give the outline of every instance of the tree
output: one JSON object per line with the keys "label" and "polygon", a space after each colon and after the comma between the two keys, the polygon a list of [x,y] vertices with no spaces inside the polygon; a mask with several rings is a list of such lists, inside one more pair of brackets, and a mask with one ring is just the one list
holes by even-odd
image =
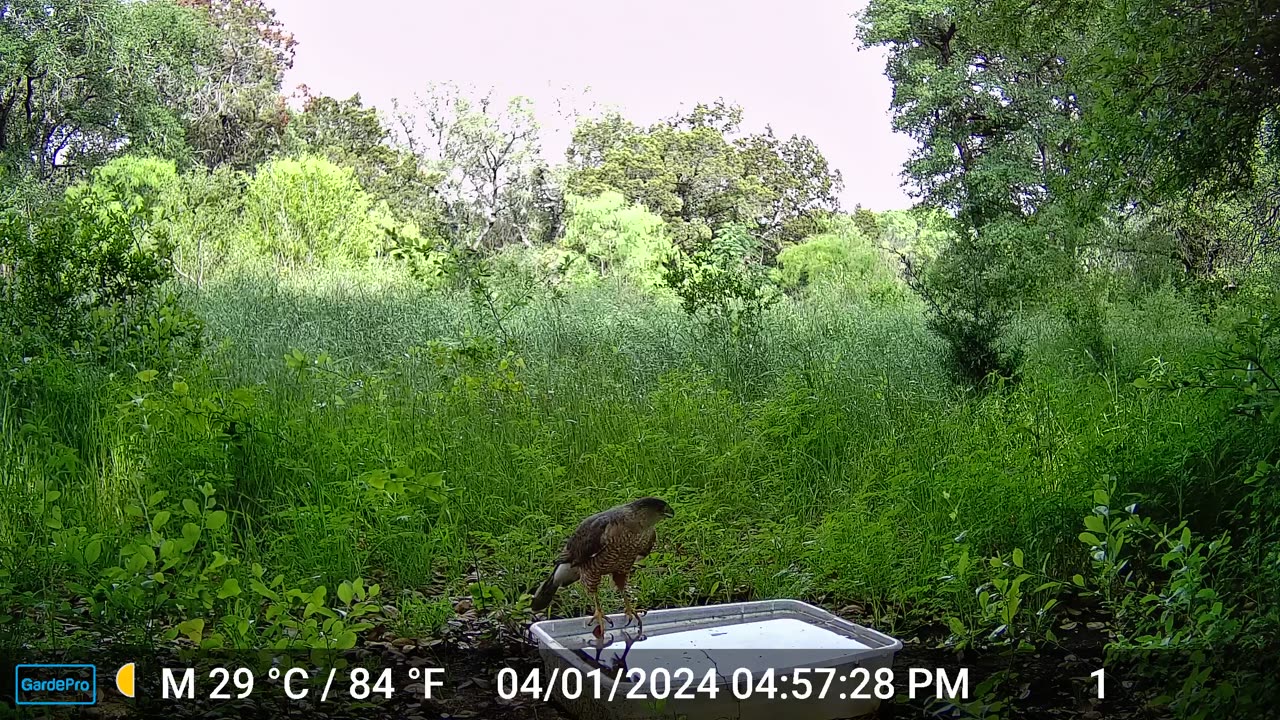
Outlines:
{"label": "tree", "polygon": [[[903,257],[908,280],[930,308],[930,327],[947,341],[953,370],[966,382],[979,383],[992,372],[1008,376],[1016,370],[1017,349],[1009,346],[1005,334],[1019,300],[1029,297],[1075,252],[1080,230],[1076,215],[1057,207],[1058,191],[1067,185],[1079,115],[1078,95],[1066,78],[1066,59],[1074,49],[1071,39],[1045,34],[1008,43],[1019,21],[983,4],[944,5],[931,0],[873,0],[864,12],[859,33],[864,46],[888,46],[887,74],[895,86],[892,104],[895,128],[919,141],[904,170],[926,205],[947,210],[956,218],[955,240],[930,261]],[[1041,8],[1026,7],[1029,16],[1045,12]]]}
{"label": "tree", "polygon": [[303,264],[362,261],[376,253],[379,231],[370,215],[371,202],[356,180],[353,171],[317,157],[303,157],[298,159],[284,158],[273,159],[261,167],[249,184],[246,192],[242,233],[250,245],[281,263]]}
{"label": "tree", "polygon": [[447,84],[430,86],[410,110],[397,108],[399,139],[424,167],[442,177],[439,189],[456,240],[474,249],[499,247],[513,241],[529,246],[547,233],[537,209],[551,191],[551,179],[539,155],[538,127],[530,100],[516,96],[503,105],[496,101],[491,90],[473,98],[457,86]]}
{"label": "tree", "polygon": [[[1157,200],[1206,185],[1221,190],[1247,188],[1256,182],[1254,168],[1261,159],[1280,157],[1280,137],[1275,129],[1280,100],[1280,5],[1276,0],[1226,0],[1208,5],[1190,0],[1062,0],[1028,16],[1022,34],[1073,33],[1082,39],[1070,61],[1070,72],[1081,91],[1086,129],[1083,151],[1096,187],[1108,199]],[[1024,0],[999,0],[1009,13],[1021,13],[1028,3]],[[1280,194],[1272,189],[1272,207],[1280,206]]]}
{"label": "tree", "polygon": [[725,225],[716,229],[712,236],[678,252],[668,255],[664,262],[663,283],[680,298],[683,310],[691,317],[701,317],[711,328],[728,332],[730,337],[741,339],[751,338],[759,332],[764,312],[780,298],[761,264],[755,258],[759,255],[758,240],[743,226]]}
{"label": "tree", "polygon": [[1065,80],[1068,39],[1045,38],[1012,46],[1002,41],[1007,25],[977,5],[942,6],[931,0],[874,0],[863,13],[859,34],[865,47],[887,46],[886,73],[894,85],[892,106],[895,128],[919,142],[905,167],[906,174],[925,203],[952,210],[965,226],[977,230],[990,221],[1010,217],[1030,217],[1048,201],[1055,184],[1068,169],[1075,121],[1079,114],[1075,91]]}
{"label": "tree", "polygon": [[87,175],[94,167],[127,150],[180,157],[186,154],[179,112],[166,103],[166,89],[193,83],[192,58],[200,56],[203,29],[192,13],[162,2],[123,3],[118,0],[17,0],[0,3],[0,163],[16,174],[31,173],[41,181],[67,183]]}
{"label": "tree", "polygon": [[280,90],[285,72],[292,67],[296,42],[262,0],[176,0],[180,5],[193,9],[206,21],[209,50],[195,58],[196,83],[177,88],[167,97],[172,106],[181,108],[188,142],[198,160],[210,169],[226,163],[237,169],[250,170],[282,147],[289,114]]}
{"label": "tree", "polygon": [[[639,286],[649,288],[661,285],[662,263],[674,250],[661,218],[641,206],[627,202],[619,192],[610,191],[594,198],[568,197],[568,220],[561,246],[573,254],[573,259],[580,259],[581,269],[594,277],[616,276],[629,280]],[[575,268],[571,264],[569,269],[571,274]]]}
{"label": "tree", "polygon": [[721,103],[697,105],[692,111],[643,129],[615,114],[579,122],[568,152],[569,167],[568,188],[576,194],[596,195],[613,189],[661,216],[669,224],[674,241],[687,248],[710,239],[718,227],[730,225],[745,227],[759,238],[760,261],[770,263],[785,243],[797,240],[812,230],[814,220],[839,208],[835,196],[842,182],[809,139],[797,136],[781,142],[770,129],[759,135],[740,137],[742,108]]}
{"label": "tree", "polygon": [[770,253],[776,253],[787,246],[821,230],[822,222],[830,214],[839,210],[838,193],[843,185],[839,170],[833,170],[814,142],[805,136],[793,136],[784,141],[776,137],[772,128],[767,126],[764,133],[740,139],[737,144],[744,157],[744,171],[764,188],[759,215],[755,218],[757,227]]}
{"label": "tree", "polygon": [[381,121],[376,109],[364,106],[358,94],[344,100],[310,94],[310,89],[302,85],[303,109],[292,120],[289,131],[293,153],[320,155],[339,165],[351,168],[360,184],[375,200],[385,201],[396,217],[414,222],[420,230],[433,236],[440,232],[443,209],[438,194],[439,174],[430,174],[421,167],[417,157],[406,149],[394,146],[392,130]]}
{"label": "tree", "polygon": [[879,301],[901,300],[905,291],[891,257],[862,232],[852,219],[838,216],[834,221],[826,223],[824,231],[786,248],[778,255],[778,267],[774,275],[779,286],[791,292],[813,286],[834,286],[856,297]]}

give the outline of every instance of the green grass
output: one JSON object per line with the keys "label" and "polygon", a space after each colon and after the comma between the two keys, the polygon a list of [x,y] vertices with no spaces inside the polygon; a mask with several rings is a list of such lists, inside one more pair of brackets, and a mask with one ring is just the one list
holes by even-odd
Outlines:
{"label": "green grass", "polygon": [[[389,271],[226,278],[187,298],[207,323],[210,342],[206,355],[144,384],[127,372],[89,376],[42,365],[37,397],[3,396],[0,426],[6,452],[0,464],[0,539],[16,539],[36,524],[34,548],[57,539],[40,498],[57,488],[63,524],[101,538],[104,550],[95,564],[74,553],[15,551],[31,575],[9,579],[15,591],[60,594],[68,577],[88,587],[138,528],[125,509],[163,488],[177,501],[208,481],[231,516],[229,543],[245,567],[255,562],[303,587],[374,576],[394,591],[407,625],[441,623],[448,596],[484,593],[508,606],[541,579],[562,539],[582,516],[644,494],[662,495],[678,509],[638,581],[640,601],[651,606],[785,596],[828,603],[867,602],[890,624],[972,611],[972,592],[949,594],[938,585],[961,534],[984,556],[1022,548],[1030,563],[1062,578],[1088,564],[1077,535],[1094,486],[1107,473],[1171,506],[1206,487],[1215,470],[1190,463],[1222,441],[1221,407],[1202,398],[1139,391],[1130,384],[1154,358],[1190,364],[1210,346],[1216,332],[1174,297],[1160,294],[1112,311],[1105,328],[1115,354],[1105,370],[1091,363],[1064,328],[1050,320],[1028,321],[1026,376],[1018,386],[979,398],[952,388],[941,369],[941,350],[915,305],[876,307],[828,293],[774,308],[760,337],[741,343],[709,333],[670,303],[615,286],[533,304],[510,318],[514,357],[462,342],[484,326],[464,298],[429,291]],[[368,473],[406,467],[421,477],[440,470],[449,489],[442,501],[423,494],[391,499],[368,490]],[[185,417],[173,380],[240,423],[237,437]],[[284,360],[294,350],[333,358],[324,367],[301,372]],[[555,612],[583,611],[586,599],[576,590],[565,594]],[[140,408],[127,401],[142,393],[152,399]]]}

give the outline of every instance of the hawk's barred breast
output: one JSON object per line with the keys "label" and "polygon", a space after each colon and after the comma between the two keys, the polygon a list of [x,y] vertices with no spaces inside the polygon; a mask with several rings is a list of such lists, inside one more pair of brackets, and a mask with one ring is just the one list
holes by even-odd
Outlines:
{"label": "hawk's barred breast", "polygon": [[582,564],[581,569],[590,575],[601,576],[619,572],[628,574],[637,560],[646,555],[656,539],[656,531],[652,528],[628,528],[629,531],[611,533],[611,537],[599,553]]}

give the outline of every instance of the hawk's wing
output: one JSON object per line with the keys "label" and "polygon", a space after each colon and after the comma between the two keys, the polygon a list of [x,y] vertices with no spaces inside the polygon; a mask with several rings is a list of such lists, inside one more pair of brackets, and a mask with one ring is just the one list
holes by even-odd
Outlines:
{"label": "hawk's wing", "polygon": [[612,535],[611,530],[618,526],[614,522],[623,518],[623,510],[613,508],[589,517],[583,520],[568,540],[557,562],[576,566],[597,555],[604,550]]}

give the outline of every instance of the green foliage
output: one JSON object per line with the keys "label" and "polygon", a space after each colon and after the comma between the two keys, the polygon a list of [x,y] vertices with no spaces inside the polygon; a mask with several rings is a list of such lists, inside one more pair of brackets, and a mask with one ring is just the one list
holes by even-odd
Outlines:
{"label": "green foliage", "polygon": [[[170,85],[165,93],[167,104],[180,110],[187,142],[195,159],[210,170],[225,165],[248,172],[285,147],[289,113],[280,91],[285,72],[292,66],[296,41],[275,17],[275,12],[262,0],[177,0],[177,4],[199,19],[203,27],[200,56],[191,64],[195,77],[189,81]],[[163,8],[171,4],[150,2],[141,5]]]}
{"label": "green foliage", "polygon": [[[953,243],[957,237],[955,224],[951,218],[936,209],[917,208],[912,210],[888,211],[874,215],[876,238],[879,245],[919,262],[927,262]],[[859,222],[856,215],[855,222]]]}
{"label": "green foliage", "polygon": [[284,264],[299,265],[362,261],[372,256],[377,248],[378,230],[370,216],[371,200],[360,187],[352,171],[319,157],[305,156],[297,159],[287,158],[275,159],[260,168],[249,183],[246,190],[241,231],[244,241],[256,250]]}
{"label": "green foliage", "polygon": [[1234,401],[1233,412],[1272,425],[1280,424],[1280,382],[1275,370],[1280,360],[1280,320],[1270,312],[1256,312],[1233,326],[1227,342],[1213,353],[1213,362],[1184,373],[1170,374],[1167,369],[1157,366],[1146,376],[1133,381],[1138,388],[1159,387],[1169,389],[1195,388],[1228,393]]}
{"label": "green foliage", "polygon": [[[1208,12],[1191,2],[1145,2],[1134,3],[1098,2],[1065,3],[1055,17],[1032,15],[1024,33],[1076,33],[1081,39],[1071,57],[1071,72],[1082,93],[1084,129],[1082,155],[1092,182],[1119,197],[1156,200],[1174,197],[1186,190],[1204,186],[1238,187],[1251,185],[1260,154],[1275,158],[1277,140],[1274,125],[1280,101],[1280,69],[1266,58],[1273,55],[1280,41],[1271,29],[1275,8],[1267,4],[1229,2]],[[1021,2],[1011,4],[1010,12],[1019,12]]]}
{"label": "green foliage", "polygon": [[[556,544],[583,516],[642,494],[660,494],[681,509],[635,582],[643,605],[683,605],[758,597],[798,597],[836,607],[859,602],[885,630],[1009,658],[959,711],[1001,716],[1020,689],[1019,661],[1062,641],[1061,606],[1100,614],[1114,661],[1177,718],[1241,717],[1275,705],[1274,668],[1259,663],[1280,631],[1280,393],[1274,291],[1274,145],[1259,108],[1274,103],[1264,67],[1223,41],[1231,31],[1267,48],[1244,5],[1188,22],[1221,57],[1207,57],[1152,7],[1133,6],[1137,29],[1111,27],[1119,9],[1101,3],[1049,7],[1013,0],[945,7],[929,0],[874,0],[864,14],[863,43],[887,46],[896,126],[921,142],[906,171],[926,203],[913,211],[835,213],[840,179],[808,138],[741,133],[741,110],[720,102],[645,128],[614,115],[578,124],[565,169],[544,164],[531,105],[435,87],[393,133],[362,100],[306,95],[302,112],[289,113],[278,92],[294,43],[261,0],[8,3],[0,33],[0,201],[0,632],[35,648],[107,638],[203,648],[353,648],[377,628],[428,635],[448,621],[518,627],[530,620],[527,589],[544,577]],[[1149,172],[1192,166],[1231,181],[1247,169],[1256,184],[1227,193]],[[1165,84],[1184,92],[1199,71],[1223,85],[1170,109]],[[922,304],[907,302],[884,252],[896,255]],[[1231,113],[1221,138],[1205,138],[1214,101]],[[586,608],[577,587],[561,596],[566,615]],[[954,392],[947,375],[1001,392]],[[1178,133],[1155,150],[1151,127]],[[1146,651],[1174,648],[1180,667]],[[1139,151],[1138,173],[1114,163]]]}
{"label": "green foliage", "polygon": [[419,165],[440,178],[437,190],[443,204],[450,242],[476,249],[494,249],[518,242],[527,246],[557,236],[563,202],[551,173],[539,157],[539,126],[528,97],[512,97],[500,108],[492,90],[481,95],[447,83],[430,85],[409,110],[395,105],[399,129],[398,139],[416,158]]}
{"label": "green foliage", "polygon": [[[983,559],[972,559],[970,547],[962,533],[949,556],[949,574],[942,578],[942,591],[956,594],[954,608],[968,610],[963,618],[959,613],[945,617],[951,634],[947,643],[958,648],[1007,648],[1019,651],[1034,650],[1038,644],[1058,641],[1052,629],[1056,614],[1052,612],[1058,604],[1064,583],[1047,574],[1047,568],[1027,567],[1025,552],[1016,547],[1006,556],[999,554]],[[949,492],[943,498],[950,499]]]}
{"label": "green foliage", "polygon": [[182,158],[186,152],[179,110],[166,102],[168,88],[186,85],[194,75],[193,60],[201,58],[203,27],[193,14],[164,2],[125,3],[118,0],[58,0],[52,3],[23,0],[5,3],[0,28],[0,99],[0,165],[19,173],[32,173],[43,181],[59,183],[80,177],[124,148]]}
{"label": "green foliage", "polygon": [[101,208],[104,213],[121,213],[126,203],[140,204],[152,210],[157,216],[152,220],[160,220],[167,197],[179,182],[175,162],[151,157],[123,156],[94,169],[91,182],[78,184],[68,191],[68,197],[88,207]]}
{"label": "green foliage", "polygon": [[1090,275],[1082,275],[1061,294],[1055,294],[1054,299],[1066,320],[1072,340],[1077,350],[1081,351],[1098,369],[1107,369],[1114,360],[1114,349],[1111,339],[1107,336],[1106,319],[1110,304],[1109,299],[1108,277],[1100,273]]}
{"label": "green foliage", "polygon": [[0,275],[0,295],[4,297],[1,334],[5,350],[32,353],[46,343],[88,357],[125,356],[142,346],[158,352],[185,347],[198,338],[198,324],[184,314],[162,290],[170,275],[167,243],[144,243],[138,229],[152,219],[152,207],[142,194],[98,206],[92,196],[76,191],[62,203],[31,217],[16,214],[0,215],[0,266],[8,270]]}
{"label": "green foliage", "polygon": [[733,336],[751,335],[758,331],[763,312],[779,298],[764,269],[756,260],[758,242],[741,226],[724,226],[708,239],[697,244],[691,252],[677,252],[664,260],[664,283],[679,296],[684,310],[689,316],[701,316],[714,325],[728,329]]}
{"label": "green foliage", "polygon": [[612,190],[593,198],[568,196],[568,218],[564,236],[558,244],[573,253],[562,260],[571,276],[585,280],[615,276],[641,287],[650,288],[660,284],[662,263],[674,250],[661,218],[642,207],[628,203],[622,195]]}
{"label": "green foliage", "polygon": [[384,125],[375,108],[364,106],[359,95],[341,101],[327,96],[313,96],[304,88],[304,110],[294,117],[288,128],[291,140],[299,148],[294,154],[322,155],[336,164],[351,168],[363,189],[376,201],[386,202],[390,215],[415,227],[391,230],[405,234],[405,238],[393,244],[400,248],[412,248],[414,241],[425,235],[433,239],[442,232],[442,209],[436,191],[441,177],[427,174],[419,167],[418,158],[406,149],[392,145],[392,131]]}
{"label": "green foliage", "polygon": [[888,46],[886,73],[894,84],[893,110],[895,127],[919,142],[904,170],[931,206],[953,209],[965,227],[975,230],[1003,217],[1032,214],[1048,200],[1048,193],[1063,170],[1076,109],[1072,88],[1065,82],[1061,47],[1070,43],[1061,37],[1023,36],[1021,43],[1001,42],[1029,17],[1054,14],[1052,10],[1024,7],[1025,16],[1016,18],[975,5],[946,5],[928,0],[880,0],[870,3],[861,16],[860,36],[864,46]]}
{"label": "green foliage", "polygon": [[833,286],[847,290],[853,297],[868,299],[874,302],[890,302],[902,299],[906,289],[902,284],[891,261],[855,227],[848,223],[836,223],[829,232],[807,238],[803,242],[786,247],[778,256],[778,267],[775,276],[780,287],[791,290],[802,288],[811,284]]}
{"label": "green foliage", "polygon": [[985,386],[993,375],[1010,378],[1016,375],[1022,350],[1008,338],[1009,327],[1021,300],[1029,295],[1038,280],[1035,266],[1017,251],[1021,243],[1037,234],[1035,229],[1018,222],[1002,222],[989,224],[981,232],[961,234],[935,258],[923,264],[908,257],[903,257],[907,281],[927,304],[929,328],[947,343],[947,365],[957,381],[974,386]]}
{"label": "green foliage", "polygon": [[198,287],[202,286],[209,274],[226,266],[236,255],[236,230],[241,220],[246,181],[243,175],[225,166],[211,172],[197,166],[179,174],[173,162],[150,157],[123,156],[93,170],[91,181],[77,184],[67,191],[68,197],[96,211],[107,223],[126,206],[131,207],[131,227],[138,241],[170,249],[173,272]]}
{"label": "green foliage", "polygon": [[717,226],[734,224],[749,228],[763,240],[759,249],[762,259],[769,263],[786,242],[794,242],[815,231],[815,222],[838,208],[835,196],[842,184],[810,139],[798,136],[780,142],[771,131],[739,138],[742,109],[719,102],[712,105],[700,104],[689,113],[643,129],[616,115],[578,123],[568,154],[571,168],[566,187],[575,194],[590,196],[613,190],[659,215],[668,223],[674,243],[691,247],[710,238]]}
{"label": "green foliage", "polygon": [[[1271,668],[1262,655],[1267,649],[1265,636],[1275,625],[1275,607],[1259,608],[1250,599],[1250,585],[1231,560],[1234,552],[1228,531],[1208,541],[1195,535],[1186,521],[1161,528],[1139,513],[1138,501],[1122,509],[1114,507],[1114,478],[1093,492],[1094,510],[1085,520],[1086,530],[1078,538],[1090,548],[1093,570],[1090,578],[1077,574],[1073,583],[1098,596],[1114,619],[1114,638],[1108,645],[1108,662],[1134,678],[1145,677],[1163,691],[1149,702],[1179,718],[1257,715],[1276,700],[1276,690],[1269,677]],[[1276,539],[1273,522],[1266,533],[1272,543]],[[1244,652],[1221,653],[1223,647],[1238,648]]]}
{"label": "green foliage", "polygon": [[230,265],[237,255],[237,236],[245,199],[246,177],[226,165],[211,171],[196,167],[181,174],[175,191],[168,199],[165,228],[174,248],[173,260],[175,272],[198,289],[204,286],[210,276]]}

